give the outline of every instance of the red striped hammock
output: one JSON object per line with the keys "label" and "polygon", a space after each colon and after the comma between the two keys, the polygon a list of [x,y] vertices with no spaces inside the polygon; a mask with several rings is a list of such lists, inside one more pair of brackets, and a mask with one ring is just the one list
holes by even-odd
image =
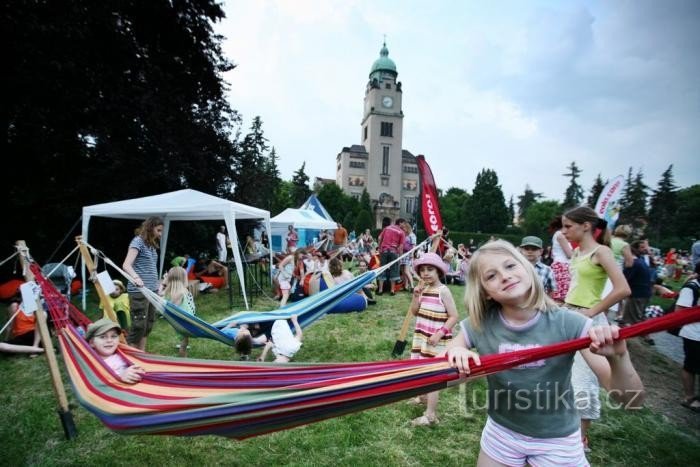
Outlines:
{"label": "red striped hammock", "polygon": [[[123,384],[117,376],[89,346],[71,322],[85,326],[90,321],[66,300],[42,275],[35,264],[32,269],[42,290],[50,313],[59,333],[59,342],[71,382],[79,402],[98,417],[110,429],[124,434],[199,435],[218,435],[240,439],[286,429],[390,403],[466,381],[444,359],[391,361],[337,364],[263,364],[208,360],[184,359],[148,354],[128,346],[120,346],[119,352],[128,361],[142,366],[146,371],[142,381],[134,385]],[[472,369],[471,379],[502,371],[526,363],[586,348],[591,343],[587,337],[543,347],[481,357],[481,365]],[[622,339],[676,327],[700,320],[700,308],[692,308],[621,329]]]}

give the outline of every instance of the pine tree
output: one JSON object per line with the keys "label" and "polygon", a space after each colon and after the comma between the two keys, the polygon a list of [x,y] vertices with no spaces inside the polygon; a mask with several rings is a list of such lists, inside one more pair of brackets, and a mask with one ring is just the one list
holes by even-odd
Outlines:
{"label": "pine tree", "polygon": [[584,198],[583,190],[577,181],[581,173],[581,171],[576,164],[574,160],[567,168],[569,172],[562,175],[571,178],[570,184],[566,190],[562,206],[564,210],[578,206]]}
{"label": "pine tree", "polygon": [[542,197],[542,193],[537,193],[531,190],[530,186],[526,184],[525,190],[523,194],[518,197],[518,217],[523,218],[528,208]]}
{"label": "pine tree", "polygon": [[654,242],[658,242],[663,238],[673,233],[675,228],[674,224],[677,208],[677,193],[678,187],[675,185],[672,172],[673,164],[671,164],[663,173],[657,187],[653,192],[651,198],[649,214],[649,233],[650,239]]}
{"label": "pine tree", "polygon": [[590,194],[587,200],[588,207],[594,208],[597,202],[599,197],[603,190],[607,181],[603,182],[600,172],[594,181],[594,183],[591,189]]}
{"label": "pine tree", "polygon": [[646,218],[647,214],[647,200],[649,187],[644,183],[641,168],[639,170],[629,186],[625,186],[626,190],[625,203],[622,207],[618,224],[635,224],[637,220]]}
{"label": "pine tree", "polygon": [[303,162],[301,167],[296,171],[294,173],[292,180],[293,189],[291,197],[292,197],[293,206],[298,207],[302,205],[310,195],[312,192],[309,187],[309,178],[305,171],[305,162]]}
{"label": "pine tree", "polygon": [[491,233],[502,233],[509,223],[508,216],[508,211],[502,190],[498,182],[498,177],[495,171],[488,169],[483,169],[477,176],[474,189],[468,203],[466,203],[466,209],[464,214],[467,219],[467,227],[471,230],[478,232]]}
{"label": "pine tree", "polygon": [[240,153],[234,164],[231,177],[234,185],[234,192],[233,199],[240,203],[263,208],[267,208],[271,203],[272,198],[268,199],[269,191],[260,189],[261,185],[268,187],[267,183],[271,182],[268,178],[268,171],[276,170],[276,162],[273,170],[269,165],[269,159],[266,152],[269,148],[262,127],[263,122],[257,115],[253,120],[250,130],[241,144]]}
{"label": "pine tree", "polygon": [[512,194],[511,196],[508,205],[508,209],[509,225],[511,225],[516,222],[515,221],[515,214],[514,199]]}

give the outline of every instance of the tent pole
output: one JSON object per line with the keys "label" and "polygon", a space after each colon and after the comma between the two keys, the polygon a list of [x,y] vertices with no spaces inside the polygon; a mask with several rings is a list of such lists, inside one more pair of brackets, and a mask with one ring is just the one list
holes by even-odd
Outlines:
{"label": "tent pole", "polygon": [[[59,406],[58,412],[66,439],[70,440],[77,436],[77,430],[71,413],[66,394],[61,378],[54,348],[48,329],[46,315],[41,302],[37,296],[37,309],[35,312],[37,324],[41,339],[43,345],[53,387]],[[29,256],[29,251],[24,240],[18,240],[15,245],[20,252],[20,262],[25,272],[25,279],[27,282],[34,281],[35,278],[28,266]]]}

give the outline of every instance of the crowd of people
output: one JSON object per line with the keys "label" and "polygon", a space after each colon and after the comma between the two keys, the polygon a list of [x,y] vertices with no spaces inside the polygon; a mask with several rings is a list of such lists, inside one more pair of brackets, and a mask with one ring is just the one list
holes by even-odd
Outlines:
{"label": "crowd of people", "polygon": [[[480,362],[480,356],[541,346],[587,336],[592,340],[589,349],[540,361],[488,376],[489,409],[480,444],[479,465],[565,464],[587,466],[586,453],[594,443],[589,441],[590,425],[601,416],[600,386],[631,407],[642,404],[644,387],[631,361],[626,342],[618,339],[620,328],[645,321],[653,294],[676,298],[673,309],[696,307],[700,293],[700,242],[695,242],[689,252],[670,249],[664,256],[650,247],[646,238],[632,238],[632,228],[622,224],[613,231],[589,207],[576,207],[551,220],[549,247],[537,236],[524,236],[517,246],[496,238],[477,248],[473,241],[455,246],[444,235],[418,249],[416,236],[406,219],[385,220],[376,240],[369,229],[357,236],[340,225],[333,234],[325,232],[317,245],[301,247],[295,226],[289,225],[285,239],[287,250],[277,257],[272,269],[280,308],[299,297],[309,276],[327,274],[327,287],[342,284],[371,269],[386,267],[379,276],[356,293],[368,304],[385,293],[394,296],[401,288],[412,295],[408,312],[416,317],[410,359],[427,359],[446,356],[450,365],[466,375]],[[187,256],[174,258],[171,270],[160,280],[157,271],[158,249],[164,221],[154,216],[141,223],[129,245],[123,267],[133,281],[126,286],[118,279],[109,300],[112,308],[121,312],[118,323],[104,317],[89,326],[84,337],[124,383],[137,384],[145,370],[127,363],[117,351],[119,338],[124,331],[128,345],[144,350],[157,313],[140,289],[152,290],[189,313],[196,314],[195,300],[188,287]],[[277,362],[289,362],[302,347],[303,333],[296,314],[289,319],[249,325],[228,324],[222,331],[235,339],[235,350],[246,360],[255,345],[264,347],[258,360],[264,361],[271,350]],[[680,378],[683,394],[681,405],[700,414],[700,397],[696,392],[696,379],[700,371],[700,322],[680,328],[685,358]],[[18,300],[9,305],[15,318],[10,339],[1,350],[23,347],[23,352],[42,352],[32,316],[22,312]],[[217,234],[217,260],[200,259],[192,267],[196,278],[206,274],[223,274],[227,281],[226,252],[228,239],[223,226]],[[411,422],[414,427],[438,424],[438,390],[409,401],[426,409]],[[460,322],[456,303],[448,285],[462,285],[468,317]],[[245,255],[260,255],[259,238],[246,237]],[[543,381],[565,392],[563,404],[554,392],[536,390]],[[663,284],[664,279],[678,280],[689,277],[677,294]],[[514,410],[511,402],[517,397],[531,402],[526,410]],[[180,335],[179,356],[187,356],[188,338]],[[648,335],[643,342],[655,345]],[[548,408],[541,410],[543,396]]]}

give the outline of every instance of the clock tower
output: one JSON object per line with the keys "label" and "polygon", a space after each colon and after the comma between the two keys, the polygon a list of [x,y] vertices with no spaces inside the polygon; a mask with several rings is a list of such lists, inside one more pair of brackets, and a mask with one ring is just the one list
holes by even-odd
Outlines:
{"label": "clock tower", "polygon": [[361,123],[361,144],[343,148],[337,159],[336,183],[346,192],[357,198],[365,188],[372,199],[375,220],[378,227],[385,216],[393,220],[399,217],[414,220],[418,191],[418,178],[415,157],[402,147],[403,125],[402,96],[402,84],[397,80],[398,74],[395,63],[389,57],[389,51],[385,42],[381,48],[379,58],[375,60],[371,68],[365,90],[363,112]]}

